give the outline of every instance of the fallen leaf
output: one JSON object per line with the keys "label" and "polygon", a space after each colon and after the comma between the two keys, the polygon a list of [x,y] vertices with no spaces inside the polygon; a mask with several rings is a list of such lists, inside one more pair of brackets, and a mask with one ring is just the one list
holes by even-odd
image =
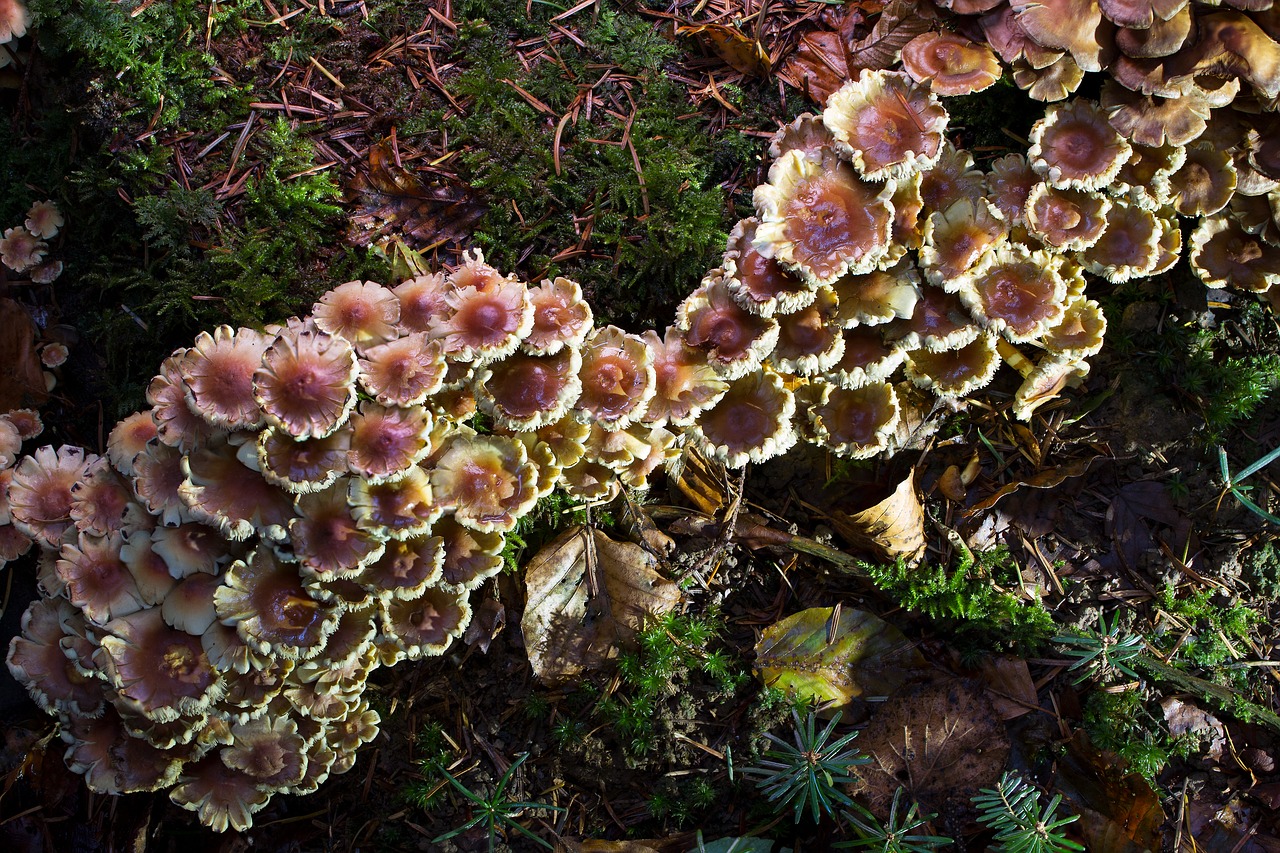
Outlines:
{"label": "fallen leaf", "polygon": [[534,674],[548,684],[561,683],[600,666],[618,655],[619,647],[630,644],[647,620],[670,611],[680,602],[680,589],[656,571],[656,559],[636,544],[614,541],[598,531],[575,526],[545,547],[528,563],[525,574],[527,597],[521,628]]}
{"label": "fallen leaf", "polygon": [[0,298],[0,361],[5,367],[0,373],[0,412],[29,406],[37,407],[45,402],[48,397],[40,359],[36,351],[37,330],[26,310],[14,300],[9,298]]}
{"label": "fallen leaf", "polygon": [[902,559],[909,564],[917,563],[925,551],[924,520],[923,508],[915,489],[913,473],[909,473],[887,498],[866,509],[850,513],[835,509],[829,510],[829,518],[836,532],[852,544],[870,550],[881,559],[890,562]]}
{"label": "fallen leaf", "polygon": [[1121,488],[1109,505],[1105,520],[1105,530],[1112,539],[1116,553],[1129,569],[1137,568],[1148,551],[1158,547],[1147,520],[1175,529],[1175,541],[1185,541],[1183,537],[1189,532],[1189,522],[1173,504],[1163,484],[1155,481],[1140,481],[1127,484]]}
{"label": "fallen leaf", "polygon": [[1077,731],[1070,742],[1066,753],[1059,758],[1053,792],[1062,794],[1069,810],[1082,816],[1076,826],[1088,850],[1128,853],[1161,849],[1160,827],[1165,822],[1165,815],[1156,794],[1142,777],[1127,771],[1122,760],[1093,746],[1083,731]]}
{"label": "fallen leaf", "polygon": [[976,676],[986,688],[993,707],[1003,720],[1014,719],[1037,709],[1039,704],[1036,688],[1025,660],[1011,655],[985,656],[978,665]]}
{"label": "fallen leaf", "polygon": [[491,643],[504,628],[506,623],[505,609],[500,601],[488,596],[474,608],[473,617],[464,634],[463,641],[470,646],[477,646],[482,653],[487,653]]}
{"label": "fallen leaf", "polygon": [[881,706],[857,740],[860,748],[873,758],[871,763],[859,768],[856,791],[865,795],[873,811],[885,818],[898,787],[904,787],[909,799],[919,803],[922,812],[954,813],[956,808],[968,808],[968,802],[982,787],[991,787],[999,777],[1011,748],[1005,729],[981,687],[967,680],[953,679],[940,683],[924,685],[900,693]]}
{"label": "fallen leaf", "polygon": [[1161,707],[1170,735],[1174,737],[1189,733],[1209,743],[1204,753],[1216,760],[1220,758],[1227,742],[1226,730],[1223,725],[1215,716],[1192,704],[1171,696],[1161,700]]}
{"label": "fallen leaf", "polygon": [[1088,472],[1094,463],[1107,458],[1102,456],[1090,456],[1059,466],[1041,471],[1029,478],[1008,483],[1002,486],[989,496],[965,510],[963,515],[968,517],[992,508],[1005,497],[1023,488],[1042,489],[1051,489],[1059,485],[1067,479],[1082,476]]}
{"label": "fallen leaf", "polygon": [[393,232],[412,238],[425,247],[435,246],[451,240],[460,241],[469,236],[473,228],[486,211],[486,207],[466,184],[453,180],[440,179],[430,184],[417,174],[396,165],[390,142],[384,141],[370,146],[368,169],[358,172],[348,185],[347,198],[358,206],[351,216],[347,238],[355,245],[368,245]]}
{"label": "fallen leaf", "polygon": [[888,695],[900,687],[913,670],[924,665],[923,657],[899,630],[868,612],[852,609],[811,608],[792,615],[766,628],[756,648],[756,672],[763,683],[820,702],[848,703],[851,699],[867,695]]}
{"label": "fallen leaf", "polygon": [[769,54],[758,40],[747,35],[737,27],[712,23],[678,28],[677,33],[681,35],[697,35],[700,41],[707,45],[727,64],[735,70],[747,75],[763,77],[768,75],[770,68]]}
{"label": "fallen leaf", "polygon": [[878,69],[891,68],[897,64],[901,49],[916,36],[931,29],[933,16],[918,7],[918,0],[892,0],[885,5],[870,34],[849,46],[846,52],[846,61],[850,78],[856,78],[862,69]]}
{"label": "fallen leaf", "polygon": [[723,466],[710,462],[702,452],[692,445],[687,445],[671,474],[678,489],[697,509],[708,515],[715,515],[729,503],[727,483]]}

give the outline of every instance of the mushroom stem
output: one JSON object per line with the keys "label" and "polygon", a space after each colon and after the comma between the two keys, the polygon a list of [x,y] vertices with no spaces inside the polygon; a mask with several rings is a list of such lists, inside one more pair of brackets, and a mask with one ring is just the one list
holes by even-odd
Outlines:
{"label": "mushroom stem", "polygon": [[999,353],[1007,365],[1018,371],[1023,378],[1027,378],[1035,368],[1035,363],[1022,354],[1015,346],[1002,338],[997,338],[996,345]]}

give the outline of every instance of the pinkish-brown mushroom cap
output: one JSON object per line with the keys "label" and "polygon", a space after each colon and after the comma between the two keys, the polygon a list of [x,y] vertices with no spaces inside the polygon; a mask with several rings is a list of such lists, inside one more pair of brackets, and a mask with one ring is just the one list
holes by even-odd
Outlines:
{"label": "pinkish-brown mushroom cap", "polygon": [[966,95],[984,90],[994,84],[1001,75],[1000,63],[989,46],[974,42],[956,33],[932,31],[917,35],[903,47],[901,54],[902,67],[917,83],[927,83],[934,94],[946,96]]}
{"label": "pinkish-brown mushroom cap", "polygon": [[375,282],[350,281],[338,286],[324,294],[312,308],[312,318],[319,329],[331,335],[341,336],[360,349],[379,344],[397,337],[397,324],[400,318],[400,301],[395,293]]}
{"label": "pinkish-brown mushroom cap", "polygon": [[307,328],[297,331],[288,330],[279,334],[263,353],[261,366],[255,371],[253,379],[255,398],[270,423],[296,438],[321,438],[332,433],[345,422],[356,402],[355,380],[358,371],[354,349],[348,339]]}

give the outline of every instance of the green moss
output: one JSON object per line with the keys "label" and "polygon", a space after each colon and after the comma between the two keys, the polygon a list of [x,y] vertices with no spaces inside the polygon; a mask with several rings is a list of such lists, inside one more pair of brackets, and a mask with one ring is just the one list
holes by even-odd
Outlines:
{"label": "green moss", "polygon": [[1174,650],[1172,663],[1203,671],[1209,678],[1247,695],[1251,694],[1252,678],[1249,669],[1230,666],[1239,654],[1239,647],[1246,648],[1252,629],[1262,620],[1260,615],[1239,601],[1221,605],[1212,603],[1215,591],[1210,588],[1194,591],[1180,597],[1173,585],[1166,585],[1161,591],[1161,606],[1163,610],[1181,619],[1190,626],[1190,632],[1184,638],[1182,630],[1172,630],[1156,637],[1156,645],[1164,651]]}
{"label": "green moss", "polygon": [[1141,775],[1153,785],[1173,756],[1187,756],[1195,745],[1195,738],[1190,736],[1171,738],[1163,722],[1147,710],[1145,697],[1141,691],[1132,689],[1120,692],[1091,691],[1085,701],[1083,726],[1096,746],[1115,753],[1127,762],[1131,770]]}
{"label": "green moss", "polygon": [[1267,542],[1251,550],[1242,557],[1243,577],[1250,585],[1258,597],[1273,601],[1280,598],[1280,552],[1274,542]]}

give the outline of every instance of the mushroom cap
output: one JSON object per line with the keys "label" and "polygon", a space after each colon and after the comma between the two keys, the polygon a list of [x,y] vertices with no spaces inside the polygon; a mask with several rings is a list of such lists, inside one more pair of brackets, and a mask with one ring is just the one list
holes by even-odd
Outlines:
{"label": "mushroom cap", "polygon": [[431,435],[433,420],[431,413],[422,407],[397,407],[365,402],[351,418],[351,433],[347,464],[348,470],[354,475],[375,483],[398,479],[406,475],[412,467],[432,450]]}
{"label": "mushroom cap", "polygon": [[892,180],[880,185],[862,181],[852,167],[829,150],[816,157],[793,149],[774,162],[769,171],[769,182],[756,187],[753,197],[759,220],[753,245],[764,258],[774,258],[783,266],[794,270],[810,285],[830,284],[844,274],[861,274],[875,269],[889,252],[894,213],[891,199],[896,187]]}
{"label": "mushroom cap", "polygon": [[982,171],[975,168],[972,154],[968,150],[955,148],[949,141],[945,141],[933,167],[920,175],[920,193],[926,211],[944,210],[959,200],[983,194],[985,177]]}
{"label": "mushroom cap", "polygon": [[920,297],[920,274],[915,265],[905,260],[894,267],[865,274],[844,276],[831,285],[838,299],[837,322],[844,328],[879,325],[898,319],[911,318]]}
{"label": "mushroom cap", "polygon": [[308,659],[320,654],[329,635],[336,629],[338,613],[309,595],[296,571],[276,558],[269,548],[260,546],[245,559],[236,561],[227,570],[223,585],[216,590],[214,598],[218,615],[223,624],[234,625],[243,641],[258,654],[269,654],[288,659]]}
{"label": "mushroom cap", "polygon": [[565,469],[577,462],[584,454],[584,443],[592,428],[589,424],[572,417],[566,417],[554,423],[539,428],[535,433],[539,443],[546,443],[554,456],[556,465]]}
{"label": "mushroom cap", "polygon": [[24,223],[25,227],[33,236],[46,240],[56,236],[60,229],[65,223],[65,218],[52,200],[36,201],[28,211]]}
{"label": "mushroom cap", "polygon": [[186,387],[182,377],[181,368],[188,349],[179,349],[162,362],[158,373],[149,384],[145,397],[152,407],[151,414],[156,426],[157,438],[164,444],[186,452],[201,444],[216,432],[212,426],[186,404]]}
{"label": "mushroom cap", "polygon": [[942,144],[948,118],[947,112],[927,86],[918,85],[904,72],[863,69],[856,80],[849,80],[828,99],[822,119],[835,138],[836,149],[850,158],[859,175],[870,182],[905,178],[913,173],[929,169],[936,160]]}
{"label": "mushroom cap", "polygon": [[889,266],[888,261],[900,252],[904,254],[907,249],[919,248],[922,238],[920,218],[925,205],[922,190],[924,173],[916,173],[909,178],[898,181],[896,189],[891,199],[894,210],[894,218],[891,229],[892,244],[880,266],[884,267]]}
{"label": "mushroom cap", "polygon": [[[381,632],[403,652],[406,659],[413,660],[442,655],[455,638],[460,637],[471,620],[472,612],[465,593],[455,588],[442,585],[425,590],[421,597],[410,600],[393,600],[383,604]],[[359,738],[357,743],[370,739],[353,731],[349,735]]]}
{"label": "mushroom cap", "polygon": [[104,696],[103,683],[96,678],[80,672],[60,646],[61,640],[69,635],[65,627],[80,618],[73,606],[66,599],[46,597],[37,599],[28,606],[21,619],[21,633],[10,642],[6,660],[8,668],[15,679],[25,687],[35,703],[48,714],[64,713],[77,718],[98,717],[102,712]]}
{"label": "mushroom cap", "polygon": [[972,343],[958,349],[937,353],[917,349],[907,354],[906,374],[916,386],[929,390],[944,399],[953,399],[965,396],[989,384],[1000,364],[1000,358],[995,345],[996,336],[990,333],[979,335]]}
{"label": "mushroom cap", "polygon": [[443,539],[442,578],[445,582],[461,589],[470,590],[477,588],[488,578],[498,574],[504,565],[502,554],[505,539],[501,532],[480,532],[460,524],[451,516],[445,516],[437,525],[434,532]]}
{"label": "mushroom cap", "polygon": [[841,334],[842,326],[836,319],[839,304],[835,293],[829,286],[820,288],[815,302],[807,308],[778,318],[779,328],[778,342],[769,360],[782,372],[803,376],[815,375],[828,369],[838,361],[843,352],[844,340]]}
{"label": "mushroom cap", "polygon": [[229,828],[242,832],[252,827],[252,815],[264,808],[273,794],[270,789],[260,784],[256,778],[227,766],[216,752],[184,767],[176,785],[170,792],[170,800],[188,810],[196,813],[201,823],[216,832],[224,832]]}
{"label": "mushroom cap", "polygon": [[994,84],[1002,75],[999,61],[989,45],[976,43],[956,33],[941,31],[929,31],[916,36],[902,48],[901,59],[904,71],[918,83],[927,84],[934,94],[944,96],[966,95],[985,90]]}
{"label": "mushroom cap", "polygon": [[72,488],[83,476],[88,465],[98,457],[87,456],[81,448],[66,445],[56,448],[46,445],[19,460],[8,488],[8,503],[13,525],[23,534],[50,548],[59,548],[64,532],[73,527],[70,513],[73,500]]}
{"label": "mushroom cap", "polygon": [[1171,202],[1172,185],[1170,178],[1185,161],[1186,149],[1179,145],[1166,145],[1153,148],[1135,143],[1130,159],[1122,168],[1109,191],[1113,196],[1126,198],[1130,203],[1154,211],[1166,206]]}
{"label": "mushroom cap", "polygon": [[360,385],[382,405],[417,406],[443,387],[447,369],[442,342],[429,340],[426,332],[416,332],[394,340],[366,349],[359,361],[360,372],[359,377]]}
{"label": "mushroom cap", "polygon": [[[728,383],[719,377],[704,351],[687,345],[680,330],[674,326],[668,326],[662,339],[652,330],[646,331],[642,337],[651,354],[655,373],[655,392],[643,421],[655,425],[669,424],[681,426],[690,424],[699,412],[715,403],[727,389]],[[560,463],[560,456],[556,453],[556,462]]]}
{"label": "mushroom cap", "polygon": [[[377,560],[369,564],[361,574],[359,580],[379,598],[416,598],[428,587],[439,581],[446,564],[447,527],[460,527],[449,518],[440,520],[435,526],[434,535],[425,534],[387,542],[384,552]],[[449,564],[452,570],[457,571],[459,566]],[[501,540],[501,534],[488,534],[497,538]],[[480,537],[486,534],[473,534]]]}
{"label": "mushroom cap", "polygon": [[461,433],[446,440],[443,451],[429,476],[436,501],[447,510],[452,509],[457,522],[481,532],[513,530],[517,520],[531,509],[536,501],[537,470],[529,461],[523,443],[500,436],[468,436]]}
{"label": "mushroom cap", "polygon": [[1139,29],[1147,29],[1159,22],[1168,20],[1187,7],[1187,0],[1099,0],[1100,9],[1106,18],[1120,27]]}
{"label": "mushroom cap", "polygon": [[64,364],[69,356],[69,351],[66,345],[59,342],[54,342],[46,344],[40,348],[40,359],[42,364],[48,368],[55,368]]}
{"label": "mushroom cap", "polygon": [[106,457],[98,457],[86,465],[81,479],[71,487],[72,498],[69,513],[77,530],[101,536],[120,531],[125,527],[128,510],[134,505],[132,493],[125,481],[117,474]]}
{"label": "mushroom cap", "polygon": [[447,359],[464,362],[484,362],[509,356],[533,330],[535,318],[533,305],[524,283],[512,280],[498,280],[483,289],[472,286],[457,288],[445,295],[448,313],[443,320],[433,325],[430,331],[432,338],[442,341]]}
{"label": "mushroom cap", "polygon": [[1077,99],[1063,104],[1054,104],[1032,127],[1027,158],[1032,170],[1043,176],[1048,184],[1057,189],[1099,190],[1109,185],[1131,154],[1131,146],[1110,124],[1104,111],[1094,102],[1084,99]]}
{"label": "mushroom cap", "polygon": [[221,750],[219,754],[224,764],[231,769],[240,771],[256,779],[260,785],[277,788],[299,783],[305,774],[307,760],[304,740],[298,733],[297,722],[287,717],[264,717],[233,726],[233,742]]}
{"label": "mushroom cap", "polygon": [[130,702],[130,707],[151,720],[170,723],[181,715],[198,714],[208,709],[225,691],[225,682],[209,662],[199,637],[173,628],[166,624],[159,609],[155,608],[116,618],[105,626],[110,633],[99,641],[106,655],[105,665],[111,685]]}
{"label": "mushroom cap", "polygon": [[1196,16],[1194,42],[1185,46],[1165,61],[1164,74],[1174,82],[1193,80],[1198,77],[1238,78],[1250,84],[1259,96],[1271,99],[1280,97],[1280,44],[1269,36],[1258,24],[1244,13],[1236,11],[1224,11]]}
{"label": "mushroom cap", "polygon": [[119,473],[127,477],[134,475],[133,461],[137,454],[143,451],[151,439],[157,437],[156,425],[149,409],[131,414],[117,423],[108,436],[107,455],[111,463]]}
{"label": "mushroom cap", "polygon": [[840,360],[822,376],[825,381],[840,388],[855,389],[874,382],[888,381],[906,356],[902,347],[886,343],[880,330],[869,327],[856,327],[844,330],[844,351]]}
{"label": "mushroom cap", "polygon": [[982,263],[960,278],[958,292],[960,299],[982,325],[1016,343],[1034,340],[1059,321],[1065,309],[1066,283],[1058,272],[1059,262],[1053,256],[1041,251],[1031,251],[1020,245],[1008,244],[992,252]]}
{"label": "mushroom cap", "polygon": [[1024,225],[1023,213],[1027,197],[1030,191],[1039,181],[1022,154],[1012,153],[996,159],[990,165],[990,171],[986,177],[986,199],[999,210],[1010,227]]}
{"label": "mushroom cap", "polygon": [[1099,193],[1073,189],[1056,189],[1042,182],[1031,189],[1024,211],[1024,217],[1028,231],[1048,247],[1060,251],[1078,251],[1093,245],[1106,229],[1111,201]]}
{"label": "mushroom cap", "polygon": [[959,348],[971,342],[978,336],[980,329],[957,295],[948,293],[941,288],[925,285],[921,290],[921,295],[910,318],[892,324],[886,328],[886,337],[907,350],[922,348],[935,352]]}
{"label": "mushroom cap", "polygon": [[256,466],[256,445],[252,443],[236,446],[223,442],[194,450],[182,458],[183,483],[178,487],[178,493],[195,519],[217,527],[231,541],[244,541],[256,532],[276,541],[283,539],[288,522],[293,516],[293,504],[288,494],[265,480],[250,464]]}
{"label": "mushroom cap", "polygon": [[0,262],[15,272],[22,273],[39,264],[44,258],[48,249],[47,244],[40,240],[24,227],[13,227],[4,231],[0,244]]}
{"label": "mushroom cap", "polygon": [[234,329],[227,325],[221,325],[211,334],[202,331],[183,357],[179,367],[185,387],[185,399],[189,408],[213,426],[227,430],[256,428],[262,423],[263,414],[255,398],[254,375],[261,364],[263,354],[270,342],[269,338],[254,330],[246,328]]}
{"label": "mushroom cap", "polygon": [[475,379],[475,393],[480,409],[491,416],[497,425],[511,430],[531,430],[556,421],[568,414],[582,392],[582,382],[579,374],[582,364],[581,356],[575,347],[562,347],[554,355],[531,355],[518,353],[480,368]]}
{"label": "mushroom cap", "polygon": [[614,326],[595,328],[584,346],[580,374],[582,389],[578,404],[580,415],[595,420],[610,429],[621,429],[643,416],[656,390],[656,377],[651,354],[643,339],[626,333]]}
{"label": "mushroom cap", "polygon": [[146,448],[134,458],[133,491],[150,513],[158,517],[162,525],[173,526],[194,518],[179,492],[184,480],[182,465],[183,457],[177,449],[157,441],[150,442]]}
{"label": "mushroom cap", "polygon": [[296,502],[298,514],[290,523],[289,528],[292,551],[304,576],[324,579],[357,577],[364,566],[380,557],[384,548],[382,540],[361,527],[348,502],[346,486],[340,482],[325,491],[300,496]]}
{"label": "mushroom cap", "polygon": [[1041,68],[1033,68],[1023,60],[1015,60],[1012,65],[1014,83],[1028,94],[1032,99],[1043,102],[1056,102],[1064,100],[1077,90],[1084,77],[1084,72],[1070,54],[1063,54],[1051,63]]}
{"label": "mushroom cap", "polygon": [[346,422],[356,402],[355,381],[358,371],[354,349],[348,339],[307,328],[298,331],[287,330],[279,334],[263,353],[260,366],[253,376],[254,396],[270,424],[296,438],[321,438],[331,434]]}
{"label": "mushroom cap", "polygon": [[399,302],[399,314],[397,328],[402,336],[426,332],[450,313],[445,298],[453,287],[441,272],[416,276],[401,283],[391,290]]}
{"label": "mushroom cap", "polygon": [[585,457],[574,464],[563,469],[561,475],[561,484],[568,495],[577,500],[595,504],[609,503],[621,493],[621,484],[615,472],[608,466]]}
{"label": "mushroom cap", "polygon": [[553,355],[566,347],[576,348],[582,344],[593,327],[593,313],[577,281],[557,276],[554,280],[544,280],[537,286],[528,289],[528,297],[533,309],[533,328],[520,344],[526,353],[538,355]]}
{"label": "mushroom cap", "polygon": [[400,300],[396,293],[375,282],[350,281],[340,285],[324,294],[312,309],[312,320],[321,331],[344,338],[360,350],[383,343],[398,336],[398,324],[400,317]]}
{"label": "mushroom cap", "polygon": [[988,13],[982,15],[979,22],[987,42],[1006,63],[1024,61],[1031,69],[1041,69],[1051,65],[1063,55],[1061,51],[1042,46],[1030,37],[1020,22],[1018,16],[1008,4],[996,3]]}
{"label": "mushroom cap", "polygon": [[346,472],[352,433],[351,429],[343,428],[325,437],[296,440],[286,432],[269,427],[256,434],[257,460],[261,475],[269,483],[291,494],[304,494],[325,490]]}
{"label": "mushroom cap", "polygon": [[1225,214],[1203,219],[1190,238],[1190,262],[1193,270],[1207,287],[1229,287],[1263,294],[1280,281],[1280,247],[1268,245],[1257,237],[1246,233]]}
{"label": "mushroom cap", "polygon": [[749,462],[762,462],[785,453],[794,445],[798,437],[790,423],[796,407],[794,396],[785,386],[780,375],[766,367],[735,381],[717,404],[699,415],[693,427],[693,435],[707,453],[732,468],[742,468]]}
{"label": "mushroom cap", "polygon": [[723,261],[724,278],[730,295],[743,309],[767,318],[777,313],[789,313],[805,307],[813,301],[816,290],[801,278],[793,275],[781,266],[775,258],[762,255],[754,245],[759,220],[755,217],[739,220],[730,233]]}
{"label": "mushroom cap", "polygon": [[845,458],[864,460],[887,450],[889,438],[893,435],[900,416],[898,400],[893,386],[885,382],[868,384],[856,389],[838,388],[821,382],[817,404],[809,409],[808,416],[818,443]]}
{"label": "mushroom cap", "polygon": [[1073,359],[1068,356],[1051,354],[1045,356],[1025,379],[1015,394],[1012,411],[1019,420],[1029,421],[1033,412],[1040,406],[1052,400],[1068,385],[1079,380],[1088,374],[1090,368],[1087,363]]}
{"label": "mushroom cap", "polygon": [[61,546],[56,571],[66,590],[66,597],[84,612],[86,618],[99,626],[116,617],[133,613],[146,606],[142,596],[128,568],[120,557],[121,536],[117,534],[107,537],[81,534]]}
{"label": "mushroom cap", "polygon": [[1088,271],[1113,283],[1119,283],[1151,274],[1160,257],[1159,243],[1163,233],[1160,223],[1151,211],[1117,199],[1108,214],[1108,225],[1100,238],[1091,246],[1081,251],[1077,257]]}
{"label": "mushroom cap", "polygon": [[1083,71],[1097,72],[1107,67],[1115,53],[1114,38],[1115,26],[1103,17],[1098,0],[1013,0],[1010,5],[1016,16],[1017,22],[1032,40],[1044,47],[1067,51]]}
{"label": "mushroom cap", "polygon": [[681,303],[676,312],[676,327],[682,331],[685,344],[705,352],[708,360],[724,379],[735,379],[755,369],[774,348],[778,338],[778,320],[751,312],[743,308],[733,297],[725,276],[712,273]]}
{"label": "mushroom cap", "polygon": [[1185,161],[1170,177],[1172,201],[1173,207],[1183,216],[1208,216],[1217,213],[1226,207],[1235,192],[1237,184],[1237,173],[1230,153],[1204,143],[1198,143],[1187,147]]}
{"label": "mushroom cap", "polygon": [[834,150],[835,138],[823,121],[822,116],[806,112],[801,114],[789,124],[783,126],[771,137],[767,151],[770,159],[777,159],[790,150],[799,150],[806,153],[817,153],[824,149]]}
{"label": "mushroom cap", "polygon": [[404,539],[424,535],[445,509],[436,498],[426,471],[419,467],[413,467],[405,477],[394,481],[376,484],[360,479],[352,479],[347,494],[347,501],[351,506],[360,527],[380,538]]}
{"label": "mushroom cap", "polygon": [[1167,271],[1176,265],[1181,256],[1183,245],[1182,234],[1178,222],[1173,215],[1158,217],[1162,232],[1159,242],[1160,255],[1155,266],[1151,271],[1151,275],[1156,275]]}
{"label": "mushroom cap", "polygon": [[125,535],[118,554],[134,580],[142,600],[146,605],[154,606],[162,603],[169,592],[176,584],[178,579],[171,574],[167,563],[162,556],[153,549],[151,537],[154,531],[138,530]]}
{"label": "mushroom cap", "polygon": [[141,738],[132,736],[121,715],[109,707],[104,715],[93,719],[76,716],[70,717],[61,733],[61,739],[69,745],[63,759],[71,771],[83,775],[86,786],[97,793],[116,794],[151,791],[171,785],[177,779],[185,757],[185,751],[160,749]]}
{"label": "mushroom cap", "polygon": [[643,451],[635,455],[630,463],[617,469],[621,482],[629,488],[643,491],[649,487],[648,477],[660,467],[673,462],[681,456],[684,448],[677,443],[677,435],[662,427],[634,425],[627,430],[640,441]]}
{"label": "mushroom cap", "polygon": [[159,608],[162,618],[170,627],[199,637],[218,619],[213,601],[214,592],[221,582],[221,577],[197,572],[181,579],[167,595]]}
{"label": "mushroom cap", "polygon": [[944,210],[931,213],[925,225],[923,244],[919,252],[919,264],[929,282],[949,290],[951,280],[974,266],[984,253],[1008,239],[1009,226],[1000,210],[984,197],[961,199]]}
{"label": "mushroom cap", "polygon": [[22,408],[9,411],[0,416],[0,420],[7,422],[16,428],[21,440],[28,441],[40,435],[44,428],[43,422],[38,412],[34,409]]}
{"label": "mushroom cap", "polygon": [[1191,6],[1180,0],[1185,5],[1166,19],[1156,17],[1151,24],[1143,28],[1120,28],[1116,34],[1116,45],[1125,55],[1135,58],[1156,58],[1174,55],[1185,46],[1194,28]]}
{"label": "mushroom cap", "polygon": [[1079,296],[1070,300],[1060,321],[1048,330],[1043,337],[1043,345],[1053,355],[1076,361],[1082,360],[1099,352],[1102,347],[1107,325],[1105,316],[1098,302]]}

